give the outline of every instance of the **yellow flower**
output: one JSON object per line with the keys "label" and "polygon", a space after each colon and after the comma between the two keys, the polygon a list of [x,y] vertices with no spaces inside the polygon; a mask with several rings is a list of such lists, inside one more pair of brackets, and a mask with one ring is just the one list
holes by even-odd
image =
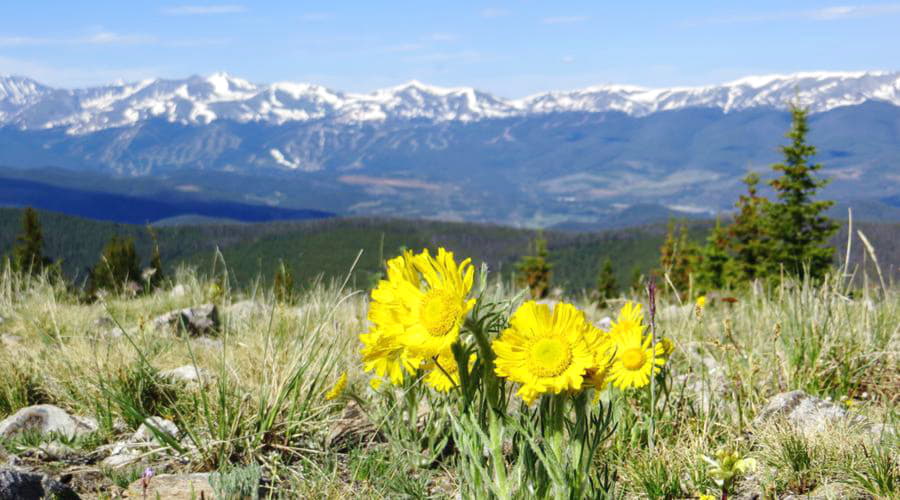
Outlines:
{"label": "yellow flower", "polygon": [[706,305],[707,299],[705,295],[699,297],[696,299],[695,308],[694,312],[697,319],[702,319],[704,309]]}
{"label": "yellow flower", "polygon": [[643,332],[643,314],[641,304],[628,301],[621,309],[615,321],[613,321],[609,332],[611,339],[637,329]]}
{"label": "yellow flower", "polygon": [[373,378],[369,380],[369,384],[372,389],[377,391],[383,383],[383,379],[379,378]]}
{"label": "yellow flower", "polygon": [[475,299],[466,299],[473,285],[474,271],[469,258],[457,265],[452,253],[440,248],[435,258],[426,250],[414,256],[410,251],[388,262],[388,279],[381,281],[372,294],[372,302],[369,313],[369,320],[379,326],[389,326],[398,328],[397,341],[413,355],[425,358],[433,358],[448,349],[458,339],[459,331],[465,317],[475,304]]}
{"label": "yellow flower", "polygon": [[586,372],[595,366],[596,343],[600,340],[599,331],[586,320],[583,313],[570,304],[558,303],[552,313],[547,305],[528,300],[510,317],[510,327],[502,332],[501,337],[491,344],[496,355],[495,374],[522,385],[517,394],[529,405],[543,393],[557,394],[565,391],[576,391],[581,389]]}
{"label": "yellow flower", "polygon": [[657,342],[655,346],[651,346],[652,337],[643,335],[643,326],[636,325],[625,331],[619,331],[611,340],[611,345],[615,356],[610,369],[609,379],[614,386],[621,389],[638,388],[648,385],[651,374],[659,371],[659,367],[665,364],[663,343]]}
{"label": "yellow flower", "polygon": [[363,346],[361,353],[365,372],[373,371],[379,377],[387,376],[393,385],[400,385],[404,378],[404,372],[414,374],[421,363],[422,358],[411,355],[408,351],[398,340],[398,335],[403,331],[396,327],[392,329],[384,328],[374,328],[368,333],[359,336]]}
{"label": "yellow flower", "polygon": [[696,307],[700,309],[703,309],[706,305],[707,299],[705,295],[701,296],[696,299]]}
{"label": "yellow flower", "polygon": [[698,500],[717,500],[717,497],[713,495],[705,494],[700,494],[698,498],[700,499]]}
{"label": "yellow flower", "polygon": [[[434,389],[440,392],[447,392],[458,385],[460,381],[458,365],[450,349],[437,357],[436,362],[430,363],[433,365],[428,373],[424,378],[424,382]],[[469,367],[471,367],[477,357],[474,353],[469,356]]]}
{"label": "yellow flower", "polygon": [[347,384],[347,380],[348,376],[346,371],[343,371],[337,381],[331,389],[326,393],[325,397],[326,401],[330,401],[338,397],[344,390]]}
{"label": "yellow flower", "polygon": [[663,350],[663,356],[667,358],[674,352],[675,348],[675,344],[671,339],[667,338],[663,338],[657,342],[662,346]]}

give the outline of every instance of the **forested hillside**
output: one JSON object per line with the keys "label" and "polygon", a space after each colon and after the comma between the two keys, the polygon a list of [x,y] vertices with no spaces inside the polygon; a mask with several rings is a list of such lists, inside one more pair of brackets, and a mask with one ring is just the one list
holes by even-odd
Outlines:
{"label": "forested hillside", "polygon": [[[516,261],[528,251],[529,242],[537,235],[534,231],[484,224],[368,218],[339,218],[329,220],[248,224],[211,224],[156,228],[164,264],[171,269],[181,263],[196,265],[202,270],[210,270],[216,248],[220,249],[235,279],[242,284],[256,278],[271,279],[282,260],[292,271],[299,286],[319,275],[327,277],[346,276],[359,250],[364,251],[351,280],[364,288],[381,268],[380,259],[396,255],[402,247],[417,248],[444,246],[462,255],[468,255],[505,274],[512,272]],[[591,233],[553,231],[544,233],[549,245],[554,284],[570,290],[593,288],[602,259],[609,257],[614,265],[619,286],[628,286],[635,267],[644,274],[658,265],[659,249],[665,235],[665,224]],[[134,238],[138,252],[147,264],[151,247],[151,239],[146,227],[89,220],[50,212],[40,212],[46,255],[55,260],[61,259],[64,272],[78,282],[87,276],[87,268],[95,264],[105,243],[114,235]],[[886,275],[894,276],[900,263],[900,224],[855,224],[854,232],[861,229],[875,247],[880,264]],[[8,254],[20,229],[21,209],[0,209],[0,255]],[[701,242],[711,225],[709,221],[691,222],[691,238]],[[834,238],[839,258],[844,259],[846,243],[846,226]],[[857,239],[852,249],[853,263],[862,263],[863,249]]]}

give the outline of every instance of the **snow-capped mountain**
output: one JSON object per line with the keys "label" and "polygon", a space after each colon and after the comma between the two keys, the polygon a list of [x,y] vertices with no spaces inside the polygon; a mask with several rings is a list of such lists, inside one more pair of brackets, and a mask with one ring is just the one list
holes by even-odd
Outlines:
{"label": "snow-capped mountain", "polygon": [[470,88],[440,88],[416,82],[363,94],[339,92],[313,84],[282,82],[262,86],[223,73],[177,80],[158,79],[81,89],[55,89],[23,77],[0,77],[0,125],[11,125],[22,130],[63,128],[70,134],[86,134],[112,128],[129,126],[151,119],[162,119],[172,123],[202,125],[218,120],[274,124],[322,120],[342,124],[404,120],[420,120],[430,122],[471,122],[489,119],[561,112],[592,112],[619,111],[634,116],[645,116],[656,112],[693,107],[719,108],[726,113],[756,107],[783,108],[794,99],[815,113],[876,99],[900,106],[900,72],[823,73],[749,77],[721,85],[656,89],[619,85],[602,85],[573,91],[549,92],[513,100],[504,99]]}

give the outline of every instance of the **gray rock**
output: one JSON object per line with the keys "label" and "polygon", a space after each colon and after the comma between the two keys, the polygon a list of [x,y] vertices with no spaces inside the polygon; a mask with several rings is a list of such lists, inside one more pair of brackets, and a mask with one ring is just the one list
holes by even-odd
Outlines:
{"label": "gray rock", "polygon": [[[210,474],[204,473],[196,474],[163,474],[155,476],[150,480],[145,498],[159,498],[174,500],[189,500],[203,498],[213,499],[217,497],[209,479]],[[128,497],[144,498],[144,493],[141,480],[139,479],[129,485],[127,492]]]}
{"label": "gray rock", "polygon": [[71,457],[77,454],[72,448],[57,441],[43,444],[38,448],[42,459],[46,461],[61,461]]}
{"label": "gray rock", "polygon": [[[108,339],[116,339],[121,337],[125,335],[126,331],[118,327],[114,327],[102,333],[102,336]],[[127,331],[128,335],[133,335],[138,331],[135,329]]]}
{"label": "gray rock", "polygon": [[253,300],[248,299],[234,303],[226,308],[225,313],[234,321],[245,321],[255,314],[259,314],[265,310],[263,304]]}
{"label": "gray rock", "polygon": [[178,427],[172,422],[161,417],[149,417],[138,429],[131,437],[131,442],[151,442],[157,444],[161,444],[150,426],[154,428],[158,431],[176,439],[179,433]]}
{"label": "gray rock", "polygon": [[120,453],[111,455],[105,458],[100,462],[103,467],[111,469],[119,469],[136,463],[141,460],[141,455],[129,450],[127,450]]}
{"label": "gray rock", "polygon": [[182,284],[178,284],[172,288],[170,292],[170,296],[174,298],[178,298],[182,297],[186,295],[187,291],[186,287]]}
{"label": "gray rock", "polygon": [[0,467],[0,500],[39,500],[47,498],[54,498],[62,500],[76,500],[80,498],[70,487],[41,474],[28,473]]}
{"label": "gray rock", "polygon": [[213,304],[206,304],[198,306],[169,312],[158,317],[152,321],[152,326],[156,329],[173,329],[177,331],[185,330],[189,335],[196,336],[214,334],[219,328],[219,317],[217,307]]}
{"label": "gray rock", "polygon": [[22,409],[0,422],[0,437],[8,438],[26,431],[36,431],[44,435],[55,433],[66,436],[70,438],[98,430],[98,424],[93,418],[73,416],[60,408],[53,405],[38,405]]}
{"label": "gray rock", "polygon": [[203,370],[191,365],[185,365],[183,366],[161,372],[160,375],[175,381],[187,383],[201,383],[201,380],[208,379],[209,375]]}
{"label": "gray rock", "polygon": [[799,390],[779,394],[771,398],[766,406],[759,414],[753,422],[757,425],[783,419],[797,431],[806,434],[815,434],[826,430],[831,426],[837,424],[847,424],[860,427],[868,431],[873,431],[873,426],[864,417],[850,412],[838,405],[807,394]]}
{"label": "gray rock", "polygon": [[199,337],[193,340],[194,345],[211,350],[221,350],[223,347],[223,343],[220,339],[205,337]]}

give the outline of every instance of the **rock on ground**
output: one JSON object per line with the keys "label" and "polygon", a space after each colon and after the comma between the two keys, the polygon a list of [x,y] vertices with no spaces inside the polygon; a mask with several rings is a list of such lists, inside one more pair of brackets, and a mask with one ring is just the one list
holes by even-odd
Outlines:
{"label": "rock on ground", "polygon": [[183,284],[179,284],[174,286],[169,293],[171,297],[175,298],[179,298],[185,296],[187,292],[186,288]]}
{"label": "rock on ground", "polygon": [[151,442],[159,444],[158,438],[150,426],[152,426],[158,431],[166,434],[176,440],[179,433],[178,427],[172,422],[161,417],[148,417],[145,421],[131,437],[131,441],[136,442]]}
{"label": "rock on ground", "polygon": [[607,331],[611,328],[612,324],[612,317],[606,316],[596,322],[595,325],[598,328],[602,330]]}
{"label": "rock on ground", "polygon": [[162,371],[159,375],[174,381],[189,383],[200,383],[203,378],[208,378],[208,374],[203,370],[191,365],[185,365],[170,370]]}
{"label": "rock on ground", "polygon": [[188,334],[195,336],[214,334],[219,328],[220,324],[218,310],[214,304],[204,304],[199,306],[179,310],[171,311],[158,317],[153,320],[152,324],[155,329],[173,329],[177,331],[186,330]]}
{"label": "rock on ground", "polygon": [[53,498],[63,500],[76,500],[80,497],[66,485],[41,474],[28,473],[0,467],[0,500],[39,500],[47,498]]}
{"label": "rock on ground", "polygon": [[42,434],[57,433],[71,438],[83,434],[98,430],[98,424],[94,419],[86,417],[72,416],[62,409],[53,405],[37,405],[24,408],[0,422],[0,437],[8,438],[26,431],[36,431]]}
{"label": "rock on ground", "polygon": [[806,434],[816,434],[826,430],[831,426],[837,424],[847,424],[859,427],[866,431],[873,433],[880,433],[885,430],[879,425],[873,425],[863,416],[853,413],[838,405],[810,395],[798,390],[779,394],[771,398],[766,406],[759,414],[753,422],[757,425],[783,419],[797,431]]}
{"label": "rock on ground", "polygon": [[[209,474],[205,473],[195,474],[164,474],[152,477],[146,492],[146,498],[159,498],[173,500],[189,500],[203,498],[211,499],[216,498],[215,492],[209,481]],[[130,484],[126,493],[129,498],[144,498],[144,493],[140,479]]]}
{"label": "rock on ground", "polygon": [[234,321],[244,321],[251,317],[254,314],[264,311],[264,305],[256,301],[248,299],[234,303],[227,307],[225,311],[228,316]]}

